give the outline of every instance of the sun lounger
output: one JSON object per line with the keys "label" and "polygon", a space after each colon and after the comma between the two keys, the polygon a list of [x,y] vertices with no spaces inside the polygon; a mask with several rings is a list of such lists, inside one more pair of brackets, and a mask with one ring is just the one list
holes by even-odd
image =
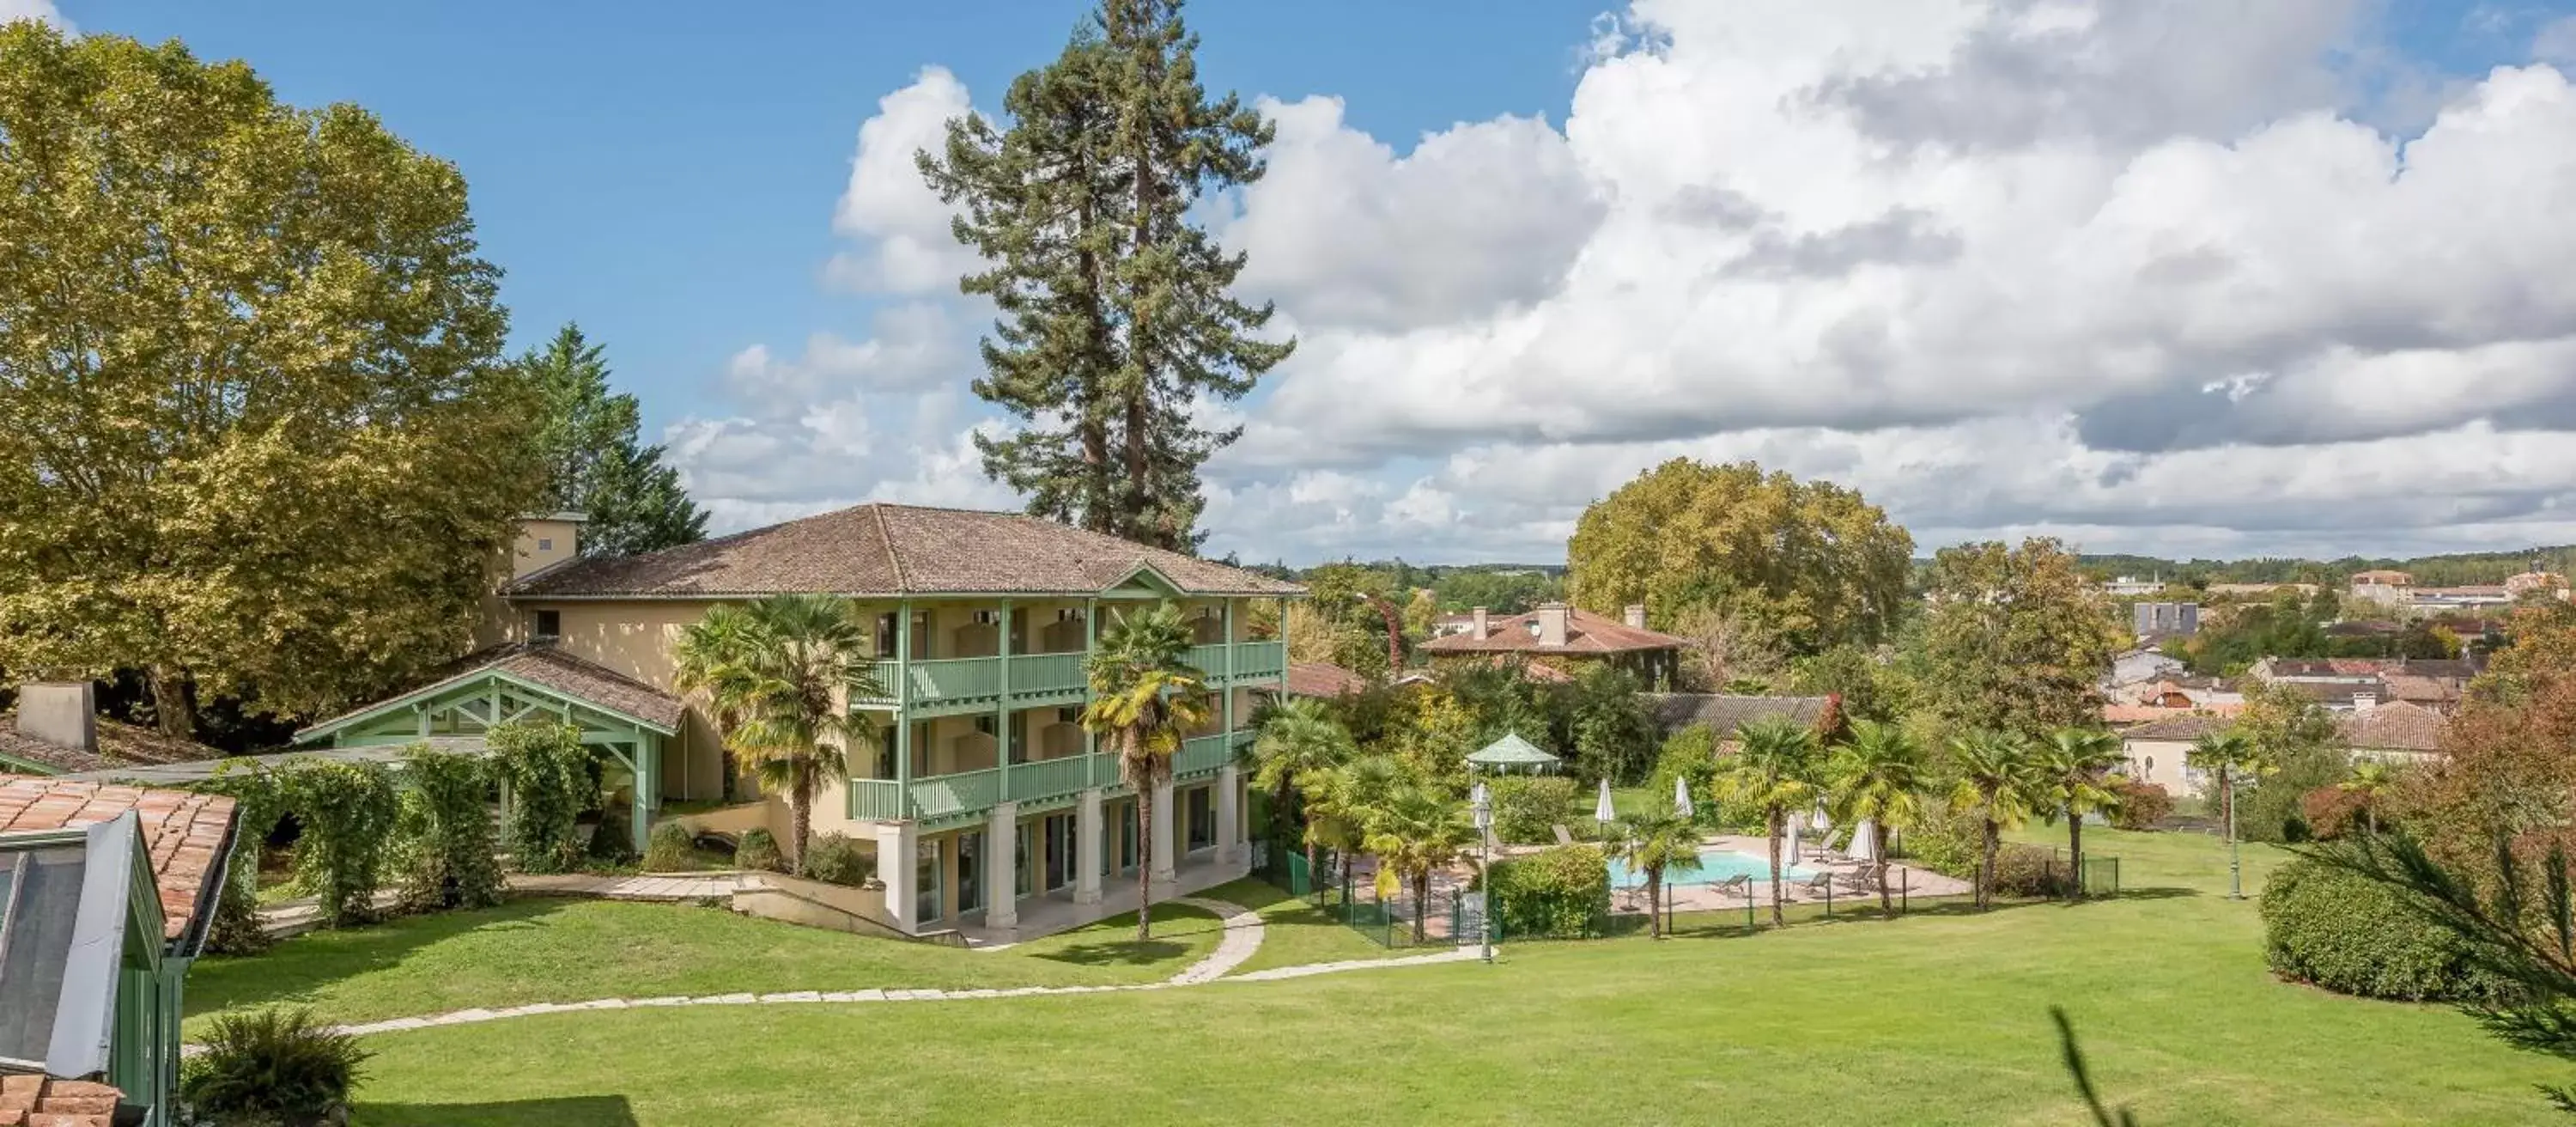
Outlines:
{"label": "sun lounger", "polygon": [[1557,824],[1552,827],[1558,845],[1570,845],[1575,844],[1575,840],[1566,826],[1562,824]]}

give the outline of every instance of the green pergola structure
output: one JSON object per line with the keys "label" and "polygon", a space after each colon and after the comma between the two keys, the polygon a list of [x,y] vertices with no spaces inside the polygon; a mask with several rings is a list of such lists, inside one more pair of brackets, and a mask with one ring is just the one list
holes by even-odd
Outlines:
{"label": "green pergola structure", "polygon": [[430,743],[444,750],[488,753],[480,739],[501,724],[543,719],[574,725],[583,744],[601,749],[630,773],[632,798],[631,834],[637,852],[646,847],[650,817],[660,800],[660,762],[664,740],[676,737],[676,729],[512,672],[496,663],[463,673],[297,732],[296,744],[351,748]]}
{"label": "green pergola structure", "polygon": [[1533,774],[1550,772],[1561,763],[1560,758],[1537,748],[1513,731],[1467,757],[1471,769],[1485,769],[1508,775],[1515,766]]}

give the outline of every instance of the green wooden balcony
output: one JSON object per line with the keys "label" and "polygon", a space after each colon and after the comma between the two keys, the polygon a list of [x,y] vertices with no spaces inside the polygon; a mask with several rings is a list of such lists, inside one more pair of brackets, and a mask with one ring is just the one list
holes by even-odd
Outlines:
{"label": "green wooden balcony", "polygon": [[[997,657],[922,659],[906,663],[884,660],[875,662],[876,677],[884,695],[852,702],[858,707],[885,708],[907,698],[913,708],[930,710],[999,702],[1004,698],[1004,659]],[[1226,686],[1278,680],[1286,669],[1285,645],[1277,641],[1195,646],[1188,651],[1185,659],[1204,673],[1211,686]],[[1077,700],[1086,693],[1085,653],[1020,654],[1009,658],[1008,695],[1011,700]]]}
{"label": "green wooden balcony", "polygon": [[[914,820],[932,824],[955,823],[981,817],[1003,800],[1032,803],[1063,799],[1095,786],[1114,796],[1125,793],[1117,756],[1106,752],[1011,764],[1006,772],[997,768],[915,779],[906,785],[887,779],[849,779],[849,817],[865,820]],[[1228,735],[1214,735],[1187,740],[1173,759],[1173,777],[1181,781],[1213,775],[1234,759],[1233,747],[1252,738],[1250,730]]]}

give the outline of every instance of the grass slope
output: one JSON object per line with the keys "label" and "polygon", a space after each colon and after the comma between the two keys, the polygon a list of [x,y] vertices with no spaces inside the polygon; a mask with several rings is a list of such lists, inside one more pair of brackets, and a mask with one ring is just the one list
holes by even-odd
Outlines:
{"label": "grass slope", "polygon": [[[2087,844],[2124,857],[2128,888],[2156,890],[2112,902],[1809,925],[1749,938],[1518,945],[1498,967],[1464,964],[1126,994],[937,1003],[569,1014],[377,1037],[357,1121],[363,1124],[605,1124],[918,1122],[955,1124],[1242,1121],[1327,1124],[1462,1122],[2065,1124],[2079,1121],[2046,1014],[2052,1004],[2070,1009],[2106,1092],[2149,1124],[2512,1124],[2554,1121],[2530,1086],[2566,1077],[2553,1062],[2506,1048],[2452,1011],[2343,998],[2273,980],[2263,969],[2254,905],[2225,899],[2225,850],[2209,838],[2100,832]],[[2249,887],[2278,857],[2248,849]]]}
{"label": "grass slope", "polygon": [[868,938],[733,915],[725,910],[676,905],[527,897],[490,910],[404,918],[376,927],[316,933],[286,941],[260,957],[203,959],[189,974],[187,1035],[197,1036],[212,1013],[282,1002],[310,1005],[332,1021],[355,1022],[464,1009],[618,997],[883,988],[957,989],[1148,982],[1166,978],[1214,950],[1221,928],[1210,914],[1182,905],[1157,905],[1157,937],[1142,947],[1132,942],[1133,914],[992,953]]}

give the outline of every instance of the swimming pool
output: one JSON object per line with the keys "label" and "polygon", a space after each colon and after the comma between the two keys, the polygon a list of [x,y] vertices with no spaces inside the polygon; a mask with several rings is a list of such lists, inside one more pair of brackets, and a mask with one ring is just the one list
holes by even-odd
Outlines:
{"label": "swimming pool", "polygon": [[[1669,870],[1665,873],[1665,884],[1673,886],[1720,883],[1738,875],[1750,876],[1755,882],[1768,882],[1769,870],[1767,857],[1721,848],[1708,848],[1699,853],[1700,866],[1697,870],[1685,872]],[[1631,872],[1621,860],[1614,858],[1609,861],[1609,875],[1613,887],[1642,887],[1644,880],[1643,872]],[[1815,874],[1813,869],[1788,864],[1784,858],[1782,880],[1807,880]]]}

